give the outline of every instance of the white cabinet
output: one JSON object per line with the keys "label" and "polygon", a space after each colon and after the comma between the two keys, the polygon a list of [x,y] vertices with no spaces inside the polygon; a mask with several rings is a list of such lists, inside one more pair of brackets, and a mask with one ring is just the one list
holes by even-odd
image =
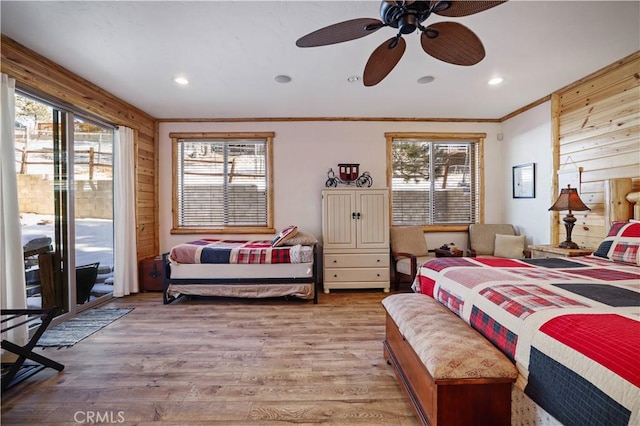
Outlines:
{"label": "white cabinet", "polygon": [[385,292],[389,292],[389,194],[387,189],[340,189],[322,190],[324,270],[324,292],[329,293],[330,289],[361,288],[382,288]]}

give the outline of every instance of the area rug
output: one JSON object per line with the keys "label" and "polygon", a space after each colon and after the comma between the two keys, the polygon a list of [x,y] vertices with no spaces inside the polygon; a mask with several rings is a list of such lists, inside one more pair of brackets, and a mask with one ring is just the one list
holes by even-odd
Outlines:
{"label": "area rug", "polygon": [[72,318],[46,331],[39,340],[36,346],[41,347],[70,347],[130,312],[134,308],[94,308],[83,312]]}

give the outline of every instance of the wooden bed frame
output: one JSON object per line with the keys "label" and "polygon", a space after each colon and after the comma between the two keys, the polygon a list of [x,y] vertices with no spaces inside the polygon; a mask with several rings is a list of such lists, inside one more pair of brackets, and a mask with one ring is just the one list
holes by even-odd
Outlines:
{"label": "wooden bed frame", "polygon": [[262,278],[239,278],[235,277],[201,278],[180,278],[178,279],[170,277],[170,270],[171,266],[168,260],[169,253],[162,254],[163,294],[163,303],[168,304],[178,299],[183,296],[176,297],[168,295],[168,288],[170,284],[201,284],[210,285],[255,284],[261,285],[276,284],[313,284],[314,290],[313,303],[317,305],[318,299],[319,286],[318,273],[318,264],[317,245],[313,245],[313,258],[312,275],[307,277]]}

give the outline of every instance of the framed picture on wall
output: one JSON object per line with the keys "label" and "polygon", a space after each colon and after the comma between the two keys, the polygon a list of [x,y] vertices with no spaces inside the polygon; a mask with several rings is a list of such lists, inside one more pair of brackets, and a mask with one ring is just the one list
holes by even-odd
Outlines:
{"label": "framed picture on wall", "polygon": [[512,194],[513,198],[535,198],[535,163],[529,163],[527,164],[518,165],[512,167]]}

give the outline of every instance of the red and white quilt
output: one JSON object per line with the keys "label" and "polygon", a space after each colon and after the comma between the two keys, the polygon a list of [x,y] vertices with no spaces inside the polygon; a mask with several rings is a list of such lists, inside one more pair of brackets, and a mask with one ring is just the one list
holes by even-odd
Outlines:
{"label": "red and white quilt", "polygon": [[485,258],[438,258],[430,260],[421,267],[414,283],[414,290],[435,298],[484,335],[515,362],[520,374],[517,385],[539,405],[565,425],[640,425],[640,267],[632,264],[618,263],[592,256],[577,258],[515,259]]}
{"label": "red and white quilt", "polygon": [[169,257],[172,263],[193,264],[269,264],[292,263],[308,263],[312,261],[312,251],[309,246],[305,251],[301,245],[292,246],[272,247],[271,241],[222,240],[212,239],[203,239],[177,245],[171,249]]}

